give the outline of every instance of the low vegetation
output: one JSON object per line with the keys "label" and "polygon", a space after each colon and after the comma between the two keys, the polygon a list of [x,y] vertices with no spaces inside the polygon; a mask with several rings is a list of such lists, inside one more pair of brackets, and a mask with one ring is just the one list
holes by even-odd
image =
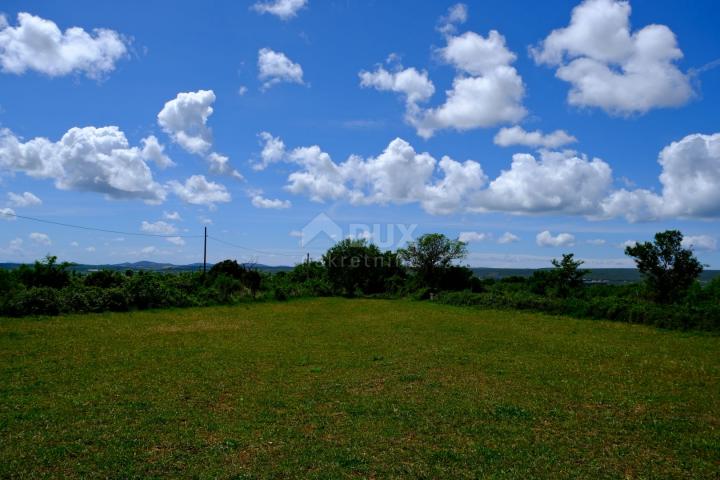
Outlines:
{"label": "low vegetation", "polygon": [[321,260],[298,265],[290,272],[262,273],[231,259],[218,263],[206,274],[97,271],[85,275],[72,272],[68,263],[57,263],[55,256],[12,271],[0,270],[0,315],[9,316],[139,310],[151,308],[222,305],[271,299],[286,300],[290,298],[331,296],[430,299],[457,305],[529,310],[587,318],[647,324],[666,328],[720,330],[720,277],[702,286],[697,279],[703,268],[691,250],[682,247],[683,236],[678,230],[657,233],[654,241],[628,247],[625,252],[634,258],[645,280],[641,283],[624,285],[587,284],[584,280],[587,272],[571,253],[552,263],[552,268],[535,271],[529,278],[513,277],[497,280],[476,278],[469,268],[457,264],[466,254],[465,244],[438,234],[425,235],[396,252],[385,252],[364,240],[345,239],[329,249]]}

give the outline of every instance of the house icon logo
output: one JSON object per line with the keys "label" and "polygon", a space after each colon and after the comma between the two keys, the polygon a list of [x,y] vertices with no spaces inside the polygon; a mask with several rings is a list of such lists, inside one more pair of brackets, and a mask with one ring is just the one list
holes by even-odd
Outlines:
{"label": "house icon logo", "polygon": [[342,239],[342,228],[336,223],[325,213],[321,213],[314,218],[314,219],[304,226],[302,230],[301,243],[303,247],[308,245],[317,238],[323,235],[329,238],[332,242],[336,242]]}

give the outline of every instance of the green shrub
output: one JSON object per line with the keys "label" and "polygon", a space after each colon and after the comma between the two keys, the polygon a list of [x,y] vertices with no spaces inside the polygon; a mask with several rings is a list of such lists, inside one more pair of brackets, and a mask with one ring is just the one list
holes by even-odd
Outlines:
{"label": "green shrub", "polygon": [[60,312],[60,296],[57,289],[46,287],[34,287],[17,291],[9,301],[7,307],[7,314],[14,316],[35,315],[58,315]]}
{"label": "green shrub", "polygon": [[84,285],[92,287],[96,287],[105,289],[110,288],[119,287],[123,285],[125,281],[125,277],[121,273],[109,270],[100,270],[102,271],[92,272],[84,277]]}

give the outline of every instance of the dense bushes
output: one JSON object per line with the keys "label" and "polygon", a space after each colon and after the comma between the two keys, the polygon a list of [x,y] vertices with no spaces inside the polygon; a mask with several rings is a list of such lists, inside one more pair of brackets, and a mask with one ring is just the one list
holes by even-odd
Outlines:
{"label": "dense bushes", "polygon": [[67,264],[57,264],[55,257],[49,257],[30,266],[24,266],[14,271],[0,270],[0,315],[12,316],[35,315],[55,315],[63,313],[82,313],[157,308],[227,304],[254,296],[260,288],[262,277],[260,273],[229,261],[206,275],[194,273],[165,274],[161,273],[128,271],[124,273],[108,270],[92,272],[86,275],[73,273]]}
{"label": "dense bushes", "polygon": [[441,303],[462,306],[474,306],[488,308],[529,310],[554,314],[562,314],[580,318],[601,319],[658,326],[662,328],[685,329],[720,330],[720,298],[717,287],[720,283],[720,279],[716,279],[704,288],[697,284],[694,289],[695,297],[673,305],[660,305],[643,296],[645,290],[637,285],[629,286],[601,286],[580,288],[573,296],[565,297],[534,293],[537,286],[537,278],[531,278],[523,282],[485,282],[485,291],[481,293],[474,293],[470,291],[454,292],[442,292],[436,299]]}
{"label": "dense bushes", "polygon": [[[682,248],[682,234],[671,231],[656,235],[655,243],[642,244],[642,248],[627,250],[636,260],[647,281],[640,284],[620,285],[586,285],[583,280],[586,272],[572,254],[566,254],[549,269],[537,270],[529,277],[510,277],[499,281],[478,279],[471,269],[453,263],[465,254],[465,244],[438,234],[425,235],[398,252],[384,252],[364,240],[347,239],[337,243],[318,261],[302,263],[286,273],[263,274],[234,260],[226,260],[213,266],[207,274],[193,273],[167,274],[144,272],[97,271],[84,275],[73,273],[69,265],[51,257],[14,271],[0,270],[0,315],[55,315],[60,313],[118,311],[155,308],[232,304],[240,301],[269,299],[283,301],[291,298],[338,295],[381,298],[406,297],[421,300],[437,299],[441,303],[457,305],[528,310],[570,315],[581,318],[605,319],[671,328],[720,330],[720,277],[702,287],[695,278],[702,269],[692,253]],[[672,283],[680,285],[676,291],[667,292]]]}

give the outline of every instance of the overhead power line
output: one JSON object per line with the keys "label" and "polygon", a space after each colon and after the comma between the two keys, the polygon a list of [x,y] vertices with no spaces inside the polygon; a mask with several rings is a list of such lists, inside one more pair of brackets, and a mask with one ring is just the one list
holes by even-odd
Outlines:
{"label": "overhead power line", "polygon": [[149,233],[129,232],[91,227],[70,224],[25,216],[7,212],[0,212],[0,215],[42,223],[89,231],[93,231],[123,235],[145,237],[168,238],[174,238],[178,237],[183,238],[202,238],[204,235],[191,235],[169,234],[155,234]]}
{"label": "overhead power line", "polygon": [[235,248],[258,254],[274,256],[281,256],[291,258],[296,258],[304,256],[305,252],[300,252],[293,254],[266,251],[240,245],[207,235],[207,232],[203,235],[156,234],[149,233],[131,232],[78,225],[54,221],[7,212],[0,212],[0,216],[10,217],[25,220],[41,223],[82,230],[91,231],[121,235],[141,237],[166,238],[206,238],[225,245]]}

